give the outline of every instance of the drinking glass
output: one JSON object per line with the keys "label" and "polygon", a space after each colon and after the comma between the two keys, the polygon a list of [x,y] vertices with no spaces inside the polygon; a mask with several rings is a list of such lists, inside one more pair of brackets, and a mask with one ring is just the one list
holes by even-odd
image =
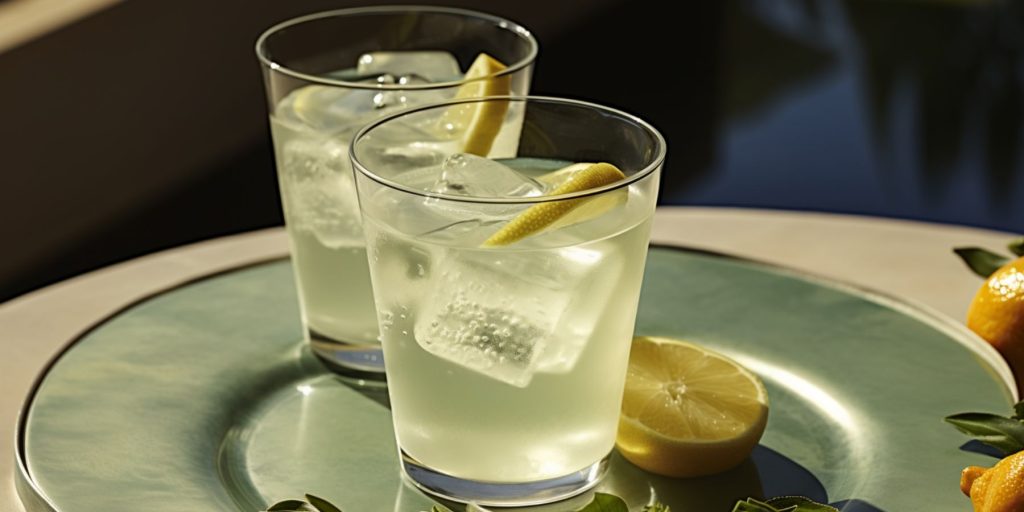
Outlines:
{"label": "drinking glass", "polygon": [[[538,97],[493,97],[453,101],[411,109],[374,122],[357,134],[351,149],[386,365],[393,419],[403,471],[421,489],[457,501],[504,506],[539,504],[568,497],[594,486],[604,473],[614,443],[665,144],[661,135],[646,122],[620,111],[581,101]],[[490,120],[492,129],[478,126],[480,133],[497,133],[490,158],[464,153],[465,138],[454,141],[437,127],[444,120],[459,116]],[[413,153],[403,147],[417,147],[416,158],[395,155]]]}
{"label": "drinking glass", "polygon": [[[420,6],[387,6],[336,10],[295,18],[268,29],[256,42],[256,53],[262,64],[283,209],[288,233],[306,340],[332,370],[351,376],[382,379],[384,374],[367,266],[366,251],[347,148],[355,132],[368,122],[396,110],[474,93],[475,83],[481,80],[499,80],[505,94],[526,95],[538,44],[526,28],[505,19],[468,10]],[[466,68],[483,52],[501,63],[481,76],[465,77]]]}

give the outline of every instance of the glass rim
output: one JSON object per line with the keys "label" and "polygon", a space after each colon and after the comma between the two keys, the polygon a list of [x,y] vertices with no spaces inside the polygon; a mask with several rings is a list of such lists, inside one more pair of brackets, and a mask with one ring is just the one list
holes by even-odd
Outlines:
{"label": "glass rim", "polygon": [[[526,205],[561,201],[584,198],[608,193],[628,186],[645,178],[662,166],[667,152],[666,142],[662,134],[649,123],[636,116],[617,109],[582,100],[544,96],[487,96],[483,97],[458,99],[434,103],[399,111],[380,118],[366,125],[357,132],[352,139],[348,151],[353,169],[369,179],[389,188],[417,196],[455,202],[482,204],[521,204]],[[359,141],[374,129],[383,124],[402,117],[428,110],[449,107],[455,105],[484,101],[511,101],[560,104],[591,109],[615,115],[637,125],[651,135],[657,145],[656,154],[649,164],[625,179],[590,189],[565,194],[523,197],[480,197],[439,193],[421,190],[381,176],[368,169],[357,157],[355,149]]]}
{"label": "glass rim", "polygon": [[[315,84],[356,89],[381,90],[427,90],[451,88],[472,82],[513,74],[531,65],[538,55],[539,45],[532,32],[520,24],[501,17],[468,9],[422,5],[388,5],[335,9],[298,16],[278,23],[264,30],[257,39],[255,45],[255,52],[259,61],[269,70]],[[527,40],[530,46],[530,51],[525,57],[498,72],[477,78],[422,84],[372,84],[342,80],[301,72],[275,60],[266,52],[268,39],[282,30],[308,22],[328,18],[370,14],[402,13],[413,12],[456,15],[488,21],[503,29],[508,30]]]}

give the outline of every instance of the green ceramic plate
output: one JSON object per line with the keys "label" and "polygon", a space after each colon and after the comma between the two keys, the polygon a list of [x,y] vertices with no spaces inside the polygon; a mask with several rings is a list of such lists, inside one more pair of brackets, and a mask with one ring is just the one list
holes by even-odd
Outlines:
{"label": "green ceramic plate", "polygon": [[[401,482],[385,397],[351,387],[325,372],[301,347],[297,306],[288,262],[279,261],[222,274],[160,294],[122,311],[74,342],[44,374],[22,417],[19,452],[26,474],[21,490],[31,509],[66,512],[258,510],[271,502],[309,492],[328,498],[347,512],[427,510],[432,501]],[[651,250],[638,321],[638,333],[680,337],[703,343],[733,355],[764,378],[770,394],[771,416],[761,445],[744,465],[722,476],[680,481],[652,476],[615,457],[610,475],[599,489],[621,495],[637,510],[655,495],[675,511],[728,512],[738,497],[798,494],[837,504],[845,511],[962,511],[969,505],[957,488],[959,469],[970,464],[991,464],[993,458],[961,448],[967,439],[940,421],[947,414],[970,410],[1006,412],[1012,402],[1008,371],[993,350],[953,322],[878,295],[756,263],[675,249],[657,248]],[[565,502],[543,510],[569,510]]]}

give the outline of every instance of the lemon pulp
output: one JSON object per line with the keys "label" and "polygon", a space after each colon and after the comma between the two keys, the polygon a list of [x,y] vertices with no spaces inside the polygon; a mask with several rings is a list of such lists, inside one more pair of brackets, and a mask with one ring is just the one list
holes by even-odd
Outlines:
{"label": "lemon pulp", "polygon": [[666,338],[638,337],[633,340],[616,445],[626,459],[643,468],[656,473],[679,477],[701,476],[721,472],[737,465],[748,456],[762,435],[767,422],[768,400],[766,390],[758,377],[727,357],[691,343]]}

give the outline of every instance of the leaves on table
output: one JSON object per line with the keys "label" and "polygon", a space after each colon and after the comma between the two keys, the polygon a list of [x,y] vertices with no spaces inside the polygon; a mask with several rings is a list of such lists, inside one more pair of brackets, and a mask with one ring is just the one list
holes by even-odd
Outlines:
{"label": "leaves on table", "polygon": [[1009,258],[982,248],[974,247],[958,247],[953,250],[974,273],[984,278],[991,276],[996,270],[1010,261]]}
{"label": "leaves on table", "polygon": [[306,502],[299,500],[290,499],[288,500],[284,500],[276,503],[267,508],[267,512],[305,512],[309,510]]}
{"label": "leaves on table", "polygon": [[306,500],[289,499],[278,502],[266,509],[267,512],[342,512],[339,508],[323,498],[310,494],[305,494]]}
{"label": "leaves on table", "polygon": [[326,500],[317,496],[307,493],[305,496],[307,501],[319,512],[342,512],[339,508]]}
{"label": "leaves on table", "polygon": [[1012,417],[1005,417],[993,414],[972,412],[952,415],[943,419],[962,432],[1008,455],[1024,450],[1024,400],[1014,405],[1014,413]]}
{"label": "leaves on table", "polygon": [[1007,247],[1014,254],[1019,257],[1024,256],[1024,238],[1020,238],[1009,243]]}
{"label": "leaves on table", "polygon": [[779,512],[779,510],[764,502],[751,498],[745,500],[741,500],[735,504],[732,512]]}
{"label": "leaves on table", "polygon": [[1024,449],[1024,423],[1019,420],[986,413],[964,413],[946,417],[945,420],[962,432],[974,438],[1007,454],[1015,453]]}
{"label": "leaves on table", "polygon": [[795,512],[840,512],[836,508],[829,505],[816,502],[806,497],[800,496],[786,496],[784,497],[778,497],[768,500],[768,504],[780,510],[791,510]]}
{"label": "leaves on table", "polygon": [[595,493],[592,501],[576,512],[629,512],[629,509],[624,500],[617,496],[605,493]]}
{"label": "leaves on table", "polygon": [[750,498],[737,502],[732,512],[838,512],[838,509],[829,505],[818,503],[806,497],[798,496],[785,496],[770,499],[766,501],[761,501],[754,498]]}

